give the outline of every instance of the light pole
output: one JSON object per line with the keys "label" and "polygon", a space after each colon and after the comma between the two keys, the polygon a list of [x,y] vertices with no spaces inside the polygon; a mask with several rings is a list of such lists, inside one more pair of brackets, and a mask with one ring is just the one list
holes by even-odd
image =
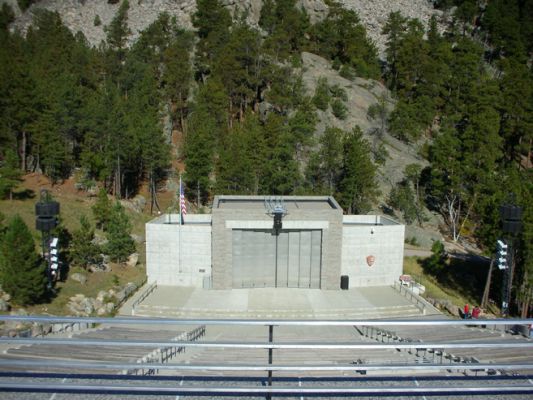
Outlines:
{"label": "light pole", "polygon": [[[42,232],[42,248],[43,256],[47,262],[47,266],[48,290],[52,289],[52,268],[54,264],[56,271],[58,266],[57,258],[57,254],[52,255],[50,246],[51,244],[50,231],[57,226],[57,216],[59,213],[60,206],[58,202],[52,201],[47,190],[43,189],[40,194],[40,201],[35,204],[36,222],[36,229]],[[55,241],[54,246],[56,253],[57,251],[57,241]]]}
{"label": "light pole", "polygon": [[505,204],[500,207],[500,214],[502,225],[502,230],[505,238],[498,240],[498,252],[497,256],[499,269],[504,270],[504,277],[502,291],[502,317],[508,317],[511,298],[512,287],[515,264],[515,256],[516,252],[515,245],[516,241],[514,240],[521,230],[522,207],[510,204]]}

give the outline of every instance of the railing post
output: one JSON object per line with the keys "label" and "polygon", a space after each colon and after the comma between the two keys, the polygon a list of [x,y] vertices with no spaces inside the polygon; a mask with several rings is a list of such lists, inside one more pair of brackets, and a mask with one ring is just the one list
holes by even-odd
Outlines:
{"label": "railing post", "polygon": [[[272,347],[269,347],[268,352],[268,365],[270,366],[272,365],[273,357],[273,351]],[[269,344],[273,344],[273,325],[269,325]],[[272,370],[268,370],[268,386],[271,387],[272,385]],[[271,400],[271,396],[269,393],[266,397],[267,400]]]}

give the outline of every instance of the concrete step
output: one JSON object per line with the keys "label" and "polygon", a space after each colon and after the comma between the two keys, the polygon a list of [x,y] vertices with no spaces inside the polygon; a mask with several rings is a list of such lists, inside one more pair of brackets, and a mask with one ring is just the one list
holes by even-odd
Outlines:
{"label": "concrete step", "polygon": [[136,315],[141,316],[185,318],[270,318],[297,319],[369,319],[386,318],[409,317],[419,317],[421,314],[420,310],[414,305],[407,305],[388,307],[360,308],[361,309],[339,309],[317,310],[311,313],[308,309],[302,310],[252,310],[244,311],[182,308],[178,308],[166,306],[159,306],[141,305],[136,310]]}

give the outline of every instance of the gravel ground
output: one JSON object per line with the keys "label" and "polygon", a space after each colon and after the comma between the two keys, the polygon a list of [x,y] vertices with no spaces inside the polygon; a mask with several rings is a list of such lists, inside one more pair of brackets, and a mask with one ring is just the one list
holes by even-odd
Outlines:
{"label": "gravel ground", "polygon": [[[532,388],[529,393],[511,395],[489,393],[473,395],[467,393],[454,395],[431,396],[432,399],[478,399],[482,398],[499,399],[533,399],[533,381],[531,376],[517,377],[498,376],[489,378],[485,377],[446,376],[402,377],[359,376],[347,378],[298,378],[274,379],[273,387],[312,387],[316,388],[349,387],[381,388],[402,387],[426,387],[430,388],[439,387],[449,388],[470,387],[501,387],[515,385],[526,386]],[[227,379],[220,377],[205,378],[183,377],[148,378],[136,379],[129,377],[124,377],[116,379],[95,379],[95,377],[79,378],[66,378],[59,376],[48,378],[42,376],[4,376],[0,377],[0,382],[26,382],[34,384],[65,386],[71,384],[95,385],[100,386],[109,385],[132,386],[139,385],[157,388],[202,387],[214,386],[219,387],[266,387],[266,379],[234,378]],[[124,398],[124,393],[114,395],[102,393],[88,394],[56,393],[52,391],[44,393],[17,393],[0,391],[0,399],[61,400],[73,399],[80,400],[102,400]],[[236,393],[230,393],[226,396],[198,395],[183,395],[176,392],[171,395],[157,395],[157,399],[225,399],[238,397]],[[298,396],[271,396],[275,398],[296,399],[345,399],[347,396]],[[128,394],[127,398],[132,400],[154,398],[157,393],[141,395]],[[399,396],[395,394],[388,394],[396,399],[426,398],[423,394],[419,396]],[[374,399],[381,396],[379,392],[370,396],[358,397],[360,399]],[[240,399],[265,398],[265,395],[249,396],[244,395]]]}

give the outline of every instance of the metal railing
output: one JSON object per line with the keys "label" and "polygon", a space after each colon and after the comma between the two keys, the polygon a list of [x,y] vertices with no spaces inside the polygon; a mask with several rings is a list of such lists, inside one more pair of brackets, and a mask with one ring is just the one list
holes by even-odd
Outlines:
{"label": "metal railing", "polygon": [[394,282],[393,288],[397,290],[407,298],[421,311],[424,316],[428,312],[426,311],[434,309],[434,307],[424,299],[420,296],[416,294],[409,288],[405,286],[398,282]]}
{"label": "metal railing", "polygon": [[[412,342],[408,341],[376,342],[322,340],[310,341],[300,336],[290,341],[275,341],[276,329],[285,327],[319,327],[383,327],[406,326],[414,327],[463,326],[473,322],[465,320],[416,320],[410,319],[382,320],[251,320],[133,318],[96,318],[17,316],[0,316],[0,320],[30,322],[64,323],[133,324],[137,326],[199,326],[189,334],[173,340],[64,338],[0,338],[0,344],[4,346],[39,345],[56,346],[69,345],[86,346],[90,349],[112,347],[140,347],[157,348],[159,357],[140,362],[94,361],[53,359],[53,354],[48,358],[10,358],[0,355],[0,391],[87,393],[165,395],[249,395],[262,396],[311,395],[316,396],[345,395],[364,395],[371,396],[453,394],[493,394],[522,393],[533,394],[533,385],[528,374],[521,377],[520,371],[533,371],[533,341],[525,338],[521,341],[498,338],[494,340],[476,340],[449,342]],[[526,362],[479,362],[473,359],[460,362],[431,362],[422,364],[413,362],[382,362],[370,363],[355,359],[347,364],[328,360],[327,352],[319,359],[306,358],[297,362],[273,362],[272,353],[275,349],[281,361],[286,350],[300,350],[308,357],[319,357],[312,350],[342,350],[346,352],[353,350],[403,349],[433,352],[434,357],[450,349],[484,349],[487,353],[495,349],[519,349],[522,354],[532,354]],[[265,349],[265,362],[233,363],[223,361],[210,363],[176,359],[170,364],[162,355],[165,348],[220,349],[225,352],[239,352],[245,349]],[[405,374],[403,379],[377,388],[370,384],[363,385],[360,377],[347,383],[331,380],[318,386],[314,377],[310,385],[302,385],[301,377],[317,372],[337,376],[340,380],[349,372],[372,373],[379,376]],[[205,333],[205,326],[250,327],[264,327],[268,340],[248,340],[245,334],[238,340],[195,340]],[[448,378],[444,371],[458,373],[469,371],[501,374],[499,380],[470,380],[464,385],[442,383]],[[154,382],[132,375],[126,383],[114,383],[113,371],[126,371],[135,369],[152,370]],[[499,320],[483,320],[485,325],[500,326],[531,326],[533,319]],[[246,384],[247,379],[228,384],[233,376],[246,377],[264,371],[263,385]],[[180,386],[172,385],[156,379],[158,371],[183,377]],[[54,369],[68,370],[58,379],[58,374],[38,375],[49,380],[34,384],[35,371]],[[274,373],[292,373],[299,377],[298,385],[287,385],[287,381],[275,379]],[[102,382],[96,382],[94,373],[87,384],[79,381],[84,375],[76,371],[110,371],[100,375]],[[200,379],[196,384],[188,383],[183,376],[203,376],[210,373],[219,380]],[[14,378],[12,373],[17,370],[28,371],[22,372]],[[426,379],[425,385],[419,385],[417,379]],[[513,375],[513,380],[504,380],[506,374]],[[426,377],[433,373],[434,383]]]}
{"label": "metal railing", "polygon": [[157,282],[153,282],[153,283],[149,285],[147,289],[143,291],[139,297],[134,301],[133,302],[131,308],[131,315],[134,316],[135,314],[136,307],[142,303],[157,287]]}
{"label": "metal railing", "polygon": [[[163,364],[167,363],[181,353],[185,351],[186,347],[178,345],[173,346],[159,347],[143,357],[139,360],[137,360],[137,364]],[[194,341],[205,335],[205,324],[196,328],[191,331],[183,332],[179,335],[171,340],[172,342]],[[156,368],[134,368],[130,369],[124,370],[124,374],[129,375],[156,375],[160,370]]]}
{"label": "metal railing", "polygon": [[[396,350],[406,350],[411,354],[415,354],[416,362],[428,362],[429,356],[430,354],[432,363],[438,362],[442,365],[444,362],[453,363],[479,363],[478,359],[474,357],[470,357],[458,356],[452,353],[444,351],[444,347],[439,349],[422,347],[410,348],[406,349],[397,345]],[[423,343],[421,340],[408,337],[404,337],[392,331],[386,330],[376,326],[355,327],[362,335],[368,338],[379,342],[396,343]],[[476,375],[479,369],[474,369]]]}

